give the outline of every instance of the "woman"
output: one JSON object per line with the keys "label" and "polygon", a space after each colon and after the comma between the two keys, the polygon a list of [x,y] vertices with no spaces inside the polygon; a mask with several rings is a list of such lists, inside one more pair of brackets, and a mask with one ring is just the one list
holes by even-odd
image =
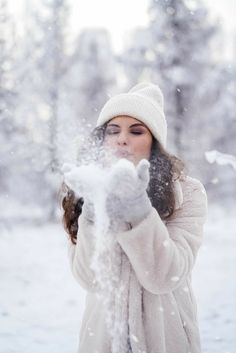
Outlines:
{"label": "woman", "polygon": [[[120,281],[124,284],[126,295],[121,307],[123,315],[127,320],[126,348],[118,353],[200,353],[201,349],[197,313],[197,307],[191,284],[191,275],[198,251],[202,242],[203,228],[207,212],[207,198],[205,190],[201,182],[184,174],[184,165],[179,159],[166,152],[167,125],[164,113],[162,92],[156,84],[140,83],[132,88],[128,93],[120,94],[113,97],[105,104],[98,117],[97,126],[93,135],[97,146],[102,146],[117,158],[128,159],[137,169],[137,175],[133,180],[125,177],[122,170],[116,171],[113,186],[110,191],[110,205],[113,211],[108,216],[119,222],[120,227],[112,228],[113,235],[116,240],[122,255],[122,265]],[[69,247],[69,255],[72,272],[77,281],[87,292],[86,306],[81,328],[80,337],[79,353],[111,353],[115,350],[107,330],[103,305],[96,295],[99,290],[96,280],[96,274],[90,267],[93,251],[91,241],[94,230],[91,208],[83,207],[87,201],[76,197],[74,192],[69,189],[63,201],[65,227],[70,236]],[[119,192],[123,183],[127,183],[125,195]],[[146,159],[150,162],[149,174],[147,170]],[[112,199],[119,200],[112,206]]]}

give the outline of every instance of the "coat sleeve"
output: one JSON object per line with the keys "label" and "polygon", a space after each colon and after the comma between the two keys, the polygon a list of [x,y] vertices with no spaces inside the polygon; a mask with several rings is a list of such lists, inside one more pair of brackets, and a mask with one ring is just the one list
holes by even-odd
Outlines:
{"label": "coat sleeve", "polygon": [[79,228],[76,246],[69,240],[68,247],[68,254],[70,266],[73,275],[77,282],[86,290],[94,293],[97,289],[97,285],[95,279],[94,273],[90,267],[94,247],[93,224],[85,219],[83,213],[79,218]]}
{"label": "coat sleeve", "polygon": [[152,210],[145,220],[135,227],[127,231],[117,234],[117,239],[130,261],[139,281],[144,288],[154,294],[163,294],[175,289],[183,283],[187,276],[189,276],[194,265],[197,253],[202,241],[203,229],[207,214],[207,196],[204,188],[200,181],[192,178],[183,182],[183,202],[180,208],[175,210],[173,214],[166,223],[162,221],[156,209],[152,208]]}

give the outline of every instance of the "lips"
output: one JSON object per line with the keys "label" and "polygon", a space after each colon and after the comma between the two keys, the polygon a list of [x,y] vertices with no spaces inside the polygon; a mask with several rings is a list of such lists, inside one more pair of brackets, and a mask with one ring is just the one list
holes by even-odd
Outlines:
{"label": "lips", "polygon": [[126,158],[132,156],[130,155],[132,154],[127,151],[122,150],[118,150],[117,152],[116,150],[116,154],[118,157],[122,157]]}

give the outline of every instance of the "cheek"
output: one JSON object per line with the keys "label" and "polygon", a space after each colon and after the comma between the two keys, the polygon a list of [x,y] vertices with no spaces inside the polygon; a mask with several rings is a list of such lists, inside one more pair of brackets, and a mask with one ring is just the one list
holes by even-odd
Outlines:
{"label": "cheek", "polygon": [[136,146],[135,151],[138,155],[144,158],[149,159],[151,150],[152,141],[148,139],[144,139],[144,140],[139,142]]}

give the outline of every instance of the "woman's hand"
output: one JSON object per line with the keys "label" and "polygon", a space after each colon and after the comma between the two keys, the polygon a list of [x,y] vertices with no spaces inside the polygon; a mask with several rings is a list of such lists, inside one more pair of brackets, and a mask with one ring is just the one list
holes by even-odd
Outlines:
{"label": "woman's hand", "polygon": [[76,166],[69,164],[63,165],[62,171],[64,174],[66,184],[73,190],[78,197],[83,197],[84,203],[82,212],[87,219],[93,222],[95,217],[94,212],[94,203],[96,203],[97,210],[100,206],[100,199],[101,194],[106,200],[107,213],[111,223],[115,226],[129,223],[134,226],[147,216],[152,207],[146,191],[149,181],[149,161],[142,159],[137,166],[137,167],[131,162],[126,159],[120,159],[116,164],[112,166],[110,170],[105,170],[96,165]]}
{"label": "woman's hand", "polygon": [[147,216],[150,211],[152,206],[146,191],[149,181],[149,167],[150,165],[148,161],[144,159],[138,163],[137,167],[131,162],[126,159],[120,159],[113,167],[109,175],[106,190],[108,195],[107,198],[107,209],[109,217],[114,223],[118,221],[130,223],[134,226]]}
{"label": "woman's hand", "polygon": [[77,166],[69,163],[65,163],[62,167],[62,172],[64,175],[64,180],[67,185],[73,190],[78,198],[81,197],[83,198],[84,202],[82,210],[83,215],[91,222],[94,222],[95,217],[94,204],[98,190],[102,188],[102,183],[104,179],[104,176],[100,168],[95,165],[89,165]]}

